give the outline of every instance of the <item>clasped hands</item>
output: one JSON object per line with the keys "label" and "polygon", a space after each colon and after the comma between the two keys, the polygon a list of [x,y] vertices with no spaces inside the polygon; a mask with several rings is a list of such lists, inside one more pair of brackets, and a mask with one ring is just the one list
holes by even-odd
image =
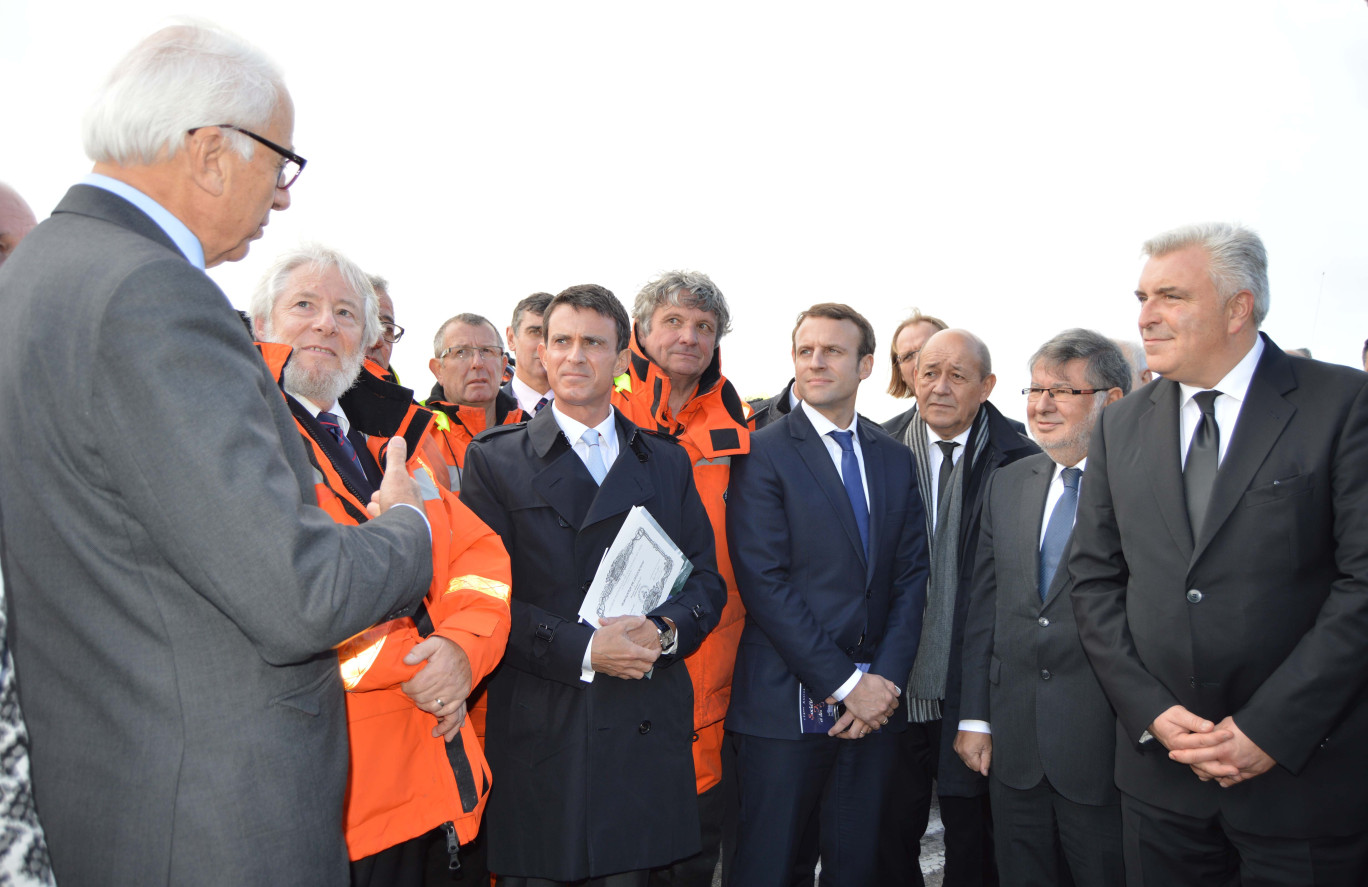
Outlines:
{"label": "clasped hands", "polygon": [[1168,749],[1170,759],[1189,766],[1202,782],[1214,780],[1222,787],[1228,787],[1267,772],[1276,762],[1243,733],[1230,715],[1217,724],[1194,714],[1181,705],[1174,705],[1161,714],[1149,727],[1149,732]]}
{"label": "clasped hands", "polygon": [[[864,673],[842,701],[846,709],[828,732],[829,736],[845,739],[859,739],[887,724],[898,705],[899,687],[878,674]],[[833,705],[838,701],[833,697],[827,697],[826,702]]]}
{"label": "clasped hands", "polygon": [[593,671],[624,679],[640,679],[650,672],[661,653],[658,630],[654,622],[644,616],[631,615],[599,618],[600,626],[592,636],[590,663]]}

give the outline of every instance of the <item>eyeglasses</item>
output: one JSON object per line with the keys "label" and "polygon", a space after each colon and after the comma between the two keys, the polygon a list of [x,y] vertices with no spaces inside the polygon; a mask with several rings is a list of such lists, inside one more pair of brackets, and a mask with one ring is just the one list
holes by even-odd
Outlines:
{"label": "eyeglasses", "polygon": [[1048,392],[1055,401],[1060,402],[1070,401],[1077,397],[1096,394],[1108,389],[1079,389],[1054,387],[1050,388],[1040,387],[1028,387],[1022,389],[1022,394],[1026,395],[1028,402],[1037,402],[1044,393]]}
{"label": "eyeglasses", "polygon": [[477,354],[486,362],[497,362],[505,355],[501,348],[490,346],[482,346],[460,345],[448,347],[437,355],[437,359],[441,360],[449,356],[457,363],[466,363],[472,361]]}
{"label": "eyeglasses", "polygon": [[[243,134],[272,150],[282,157],[284,161],[278,172],[277,189],[282,190],[288,190],[299,177],[307,163],[306,159],[250,130],[231,124],[216,124],[219,128],[234,130]],[[188,130],[188,134],[192,134],[203,127],[198,127]]]}
{"label": "eyeglasses", "polygon": [[895,356],[895,361],[899,366],[915,362],[919,354],[919,350],[911,351]]}
{"label": "eyeglasses", "polygon": [[397,323],[381,321],[381,337],[390,344],[394,344],[400,341],[404,334],[405,329]]}

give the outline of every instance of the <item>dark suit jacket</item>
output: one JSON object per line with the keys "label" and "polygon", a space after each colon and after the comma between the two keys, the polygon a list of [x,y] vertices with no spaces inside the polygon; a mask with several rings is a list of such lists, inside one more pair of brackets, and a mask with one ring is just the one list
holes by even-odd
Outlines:
{"label": "dark suit jacket", "polygon": [[988,721],[992,731],[992,774],[1005,785],[1021,791],[1035,787],[1044,776],[1061,795],[1079,804],[1116,804],[1120,799],[1113,782],[1115,717],[1079,641],[1068,587],[1067,548],[1043,604],[1038,590],[1039,548],[1046,499],[1056,466],[1050,456],[1040,453],[999,469],[987,482],[979,529],[978,550],[964,636],[962,702],[958,718]]}
{"label": "dark suit jacket", "polygon": [[[953,746],[960,718],[961,678],[964,634],[976,560],[983,496],[989,477],[999,468],[1040,452],[1039,447],[1019,433],[1008,419],[988,401],[981,408],[988,413],[985,428],[988,438],[986,448],[971,470],[961,474],[964,487],[959,539],[960,582],[957,590],[946,684],[946,695],[942,708],[942,739],[937,773],[938,793],[945,796],[972,797],[986,793],[986,781],[982,776],[966,767],[954,751]],[[971,439],[968,446],[972,450],[976,443]]]}
{"label": "dark suit jacket", "polygon": [[[1221,815],[1236,828],[1259,834],[1301,837],[1354,832],[1368,828],[1368,575],[1368,376],[1356,370],[1288,356],[1268,337],[1217,476],[1205,528],[1194,540],[1185,508],[1179,453],[1179,386],[1160,379],[1103,411],[1092,442],[1070,562],[1081,639],[1119,716],[1116,776],[1119,789],[1159,807],[1197,816]],[[1228,789],[1199,781],[1189,768],[1168,760],[1159,742],[1137,743],[1152,720],[1175,703],[1216,722],[1229,715],[1279,766]]]}
{"label": "dark suit jacket", "polygon": [[[663,865],[698,851],[699,834],[692,754],[692,686],[686,668],[674,666],[697,647],[718,621],[727,593],[716,568],[712,528],[693,483],[691,465],[682,446],[643,431],[618,414],[619,452],[601,486],[597,486],[559,427],[552,412],[545,409],[527,423],[489,429],[469,444],[461,500],[502,537],[513,564],[512,629],[505,658],[489,683],[486,748],[496,781],[486,813],[490,869],[506,875],[571,880]],[[651,678],[635,681],[598,674],[590,684],[580,680],[581,659],[592,632],[576,616],[597,567],[633,505],[643,505],[694,564],[684,589],[653,612],[671,618],[678,628],[678,650],[659,660]]]}
{"label": "dark suit jacket", "polygon": [[796,379],[790,379],[788,383],[776,394],[770,397],[751,400],[747,402],[752,411],[748,421],[752,430],[758,430],[788,414],[794,406],[789,397]]}
{"label": "dark suit jacket", "polygon": [[[796,409],[752,435],[751,455],[733,462],[727,509],[728,545],[747,617],[736,660],[727,728],[745,734],[780,739],[799,739],[798,705],[800,681],[817,698],[826,698],[850,677],[858,662],[871,662],[870,672],[902,685],[914,659],[924,610],[927,555],[924,520],[909,451],[862,417],[857,424],[870,500],[871,557],[866,558],[851,505],[829,452],[802,409]],[[888,729],[905,728],[905,722],[894,718]]]}
{"label": "dark suit jacket", "polygon": [[14,651],[32,741],[33,779],[57,877],[63,884],[272,883],[335,885],[348,877],[340,820],[347,768],[345,704],[334,646],[376,622],[411,611],[431,582],[430,545],[422,518],[403,508],[361,527],[340,527],[316,506],[312,469],[277,386],[223,293],[187,261],[149,218],[126,201],[100,189],[77,185],[0,272],[0,416],[0,499],[21,505],[4,530]]}

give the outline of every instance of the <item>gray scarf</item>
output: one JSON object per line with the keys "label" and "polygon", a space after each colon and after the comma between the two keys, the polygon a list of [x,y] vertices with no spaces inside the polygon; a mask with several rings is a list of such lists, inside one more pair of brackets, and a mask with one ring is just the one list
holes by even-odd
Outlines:
{"label": "gray scarf", "polygon": [[[933,531],[930,511],[926,509],[927,530],[930,541],[930,569],[922,631],[915,661],[907,683],[907,709],[910,722],[923,723],[940,719],[949,662],[955,603],[960,578],[959,541],[965,478],[986,447],[986,411],[981,409],[975,419],[968,441],[968,450],[954,466],[945,495],[937,504],[937,513]],[[915,413],[904,434],[904,441],[912,450],[916,465],[918,486],[925,504],[933,501],[927,429],[919,415]]]}

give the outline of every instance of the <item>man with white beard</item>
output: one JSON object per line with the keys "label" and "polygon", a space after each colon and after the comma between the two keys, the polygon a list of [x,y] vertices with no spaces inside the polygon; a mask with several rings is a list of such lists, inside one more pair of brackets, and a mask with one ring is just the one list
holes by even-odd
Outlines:
{"label": "man with white beard", "polygon": [[331,249],[306,245],[279,257],[253,295],[251,314],[263,357],[278,380],[315,467],[317,503],[339,523],[365,522],[364,505],[383,480],[382,463],[391,471],[398,467],[384,450],[393,436],[405,437],[410,455],[404,466],[417,483],[433,533],[433,583],[418,617],[384,621],[337,648],[346,695],[351,756],[344,824],[353,886],[421,886],[426,857],[433,842],[450,853],[449,866],[458,870],[457,847],[475,838],[492,777],[473,728],[465,719],[467,695],[501,657],[509,627],[509,562],[501,541],[450,493],[439,489],[420,445],[433,414],[413,403],[411,391],[362,369],[367,346],[380,337],[381,324],[376,291],[359,267]]}

